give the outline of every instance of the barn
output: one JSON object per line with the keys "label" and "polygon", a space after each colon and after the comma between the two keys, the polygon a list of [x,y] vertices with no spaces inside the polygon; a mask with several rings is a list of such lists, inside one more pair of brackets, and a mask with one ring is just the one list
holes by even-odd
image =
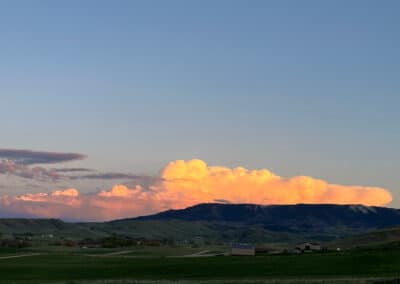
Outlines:
{"label": "barn", "polygon": [[322,249],[320,244],[316,243],[308,243],[308,242],[306,243],[299,244],[296,246],[296,250],[298,250],[302,252],[321,251],[321,249]]}

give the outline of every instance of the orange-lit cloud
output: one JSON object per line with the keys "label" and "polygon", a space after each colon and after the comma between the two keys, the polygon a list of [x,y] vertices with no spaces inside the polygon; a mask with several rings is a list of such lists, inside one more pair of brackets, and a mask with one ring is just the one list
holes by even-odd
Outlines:
{"label": "orange-lit cloud", "polygon": [[354,186],[345,186],[328,183],[322,180],[304,176],[285,178],[278,176],[265,169],[259,170],[249,170],[239,167],[234,169],[223,167],[208,166],[204,161],[198,160],[184,161],[180,160],[169,163],[162,172],[163,185],[166,199],[174,199],[184,205],[189,200],[194,203],[203,202],[211,202],[218,199],[222,199],[234,203],[281,204],[314,203],[381,205],[388,204],[392,199],[391,194],[383,188]]}
{"label": "orange-lit cloud", "polygon": [[79,191],[73,188],[70,189],[60,190],[59,190],[52,192],[52,196],[64,196],[75,197],[79,196]]}
{"label": "orange-lit cloud", "polygon": [[290,178],[284,178],[276,175],[265,169],[259,170],[248,170],[244,168],[233,168],[209,166],[200,160],[183,161],[179,160],[170,163],[161,171],[159,181],[148,187],[138,185],[132,189],[124,185],[116,185],[109,190],[103,190],[95,193],[83,194],[76,189],[57,190],[50,193],[25,194],[17,197],[4,196],[0,198],[0,205],[4,211],[21,215],[40,217],[88,220],[108,220],[148,214],[172,208],[177,209],[201,203],[219,200],[232,203],[253,203],[266,205],[273,204],[318,203],[381,205],[388,204],[392,199],[391,195],[386,189],[375,187],[347,186],[330,184],[322,180],[302,176]]}

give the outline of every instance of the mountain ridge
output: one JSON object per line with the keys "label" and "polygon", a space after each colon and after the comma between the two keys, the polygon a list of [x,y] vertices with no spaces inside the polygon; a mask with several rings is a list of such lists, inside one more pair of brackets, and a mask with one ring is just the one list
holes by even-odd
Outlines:
{"label": "mountain ridge", "polygon": [[312,204],[281,205],[231,204],[207,203],[193,206],[184,209],[163,211],[152,215],[102,222],[66,222],[56,219],[0,219],[0,231],[3,235],[31,233],[38,235],[43,234],[53,234],[58,237],[78,239],[90,237],[95,238],[117,235],[133,238],[189,240],[199,236],[209,240],[218,241],[269,242],[286,242],[304,240],[310,240],[329,241],[357,234],[365,234],[373,231],[400,226],[400,210],[392,208],[358,205]]}
{"label": "mountain ridge", "polygon": [[375,227],[379,228],[396,225],[400,225],[400,210],[393,208],[361,205],[311,204],[281,205],[234,204],[205,203],[189,207],[184,209],[170,210],[151,215],[121,220],[170,220],[199,221],[213,221],[236,222],[242,223],[250,225],[255,224],[262,224],[268,227],[279,227],[279,224],[283,225],[295,222],[305,225],[311,225],[316,222],[323,223],[327,225],[342,224],[352,225],[358,227]]}

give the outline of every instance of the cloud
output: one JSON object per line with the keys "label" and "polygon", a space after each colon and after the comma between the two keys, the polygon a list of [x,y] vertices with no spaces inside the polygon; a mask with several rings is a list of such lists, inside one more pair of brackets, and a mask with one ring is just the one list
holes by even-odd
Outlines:
{"label": "cloud", "polygon": [[84,194],[73,188],[58,190],[48,193],[29,193],[15,197],[9,196],[0,196],[0,206],[4,215],[60,218],[71,220],[109,220],[149,214],[172,208],[177,209],[205,202],[243,203],[253,203],[266,205],[275,204],[318,203],[384,205],[392,201],[391,194],[385,189],[377,187],[350,186],[330,184],[322,180],[303,176],[288,178],[284,178],[274,174],[267,169],[255,170],[248,170],[244,168],[233,168],[209,166],[201,160],[194,160],[188,161],[178,160],[170,163],[162,170],[157,180],[149,186],[137,185],[132,188],[122,185],[116,185],[110,189],[92,193]]}
{"label": "cloud", "polygon": [[93,169],[83,168],[55,168],[54,170],[59,173],[67,173],[84,172],[91,172],[95,171]]}
{"label": "cloud", "polygon": [[56,170],[52,169],[47,169],[43,167],[37,166],[30,167],[23,164],[19,164],[14,161],[10,160],[4,160],[0,162],[0,174],[11,175],[17,176],[22,178],[39,180],[40,181],[47,181],[51,180],[54,181],[62,178],[63,176],[59,174]]}
{"label": "cloud", "polygon": [[85,159],[87,157],[83,154],[71,153],[49,152],[27,150],[5,149],[0,149],[0,163],[0,174],[11,175],[27,179],[32,179],[40,181],[58,181],[62,179],[65,180],[131,180],[152,182],[154,178],[144,175],[138,175],[126,173],[111,172],[101,173],[94,173],[95,170],[86,168],[48,168],[36,165],[37,164],[50,164],[61,163]]}
{"label": "cloud", "polygon": [[67,162],[71,161],[82,160],[86,158],[86,156],[82,154],[74,153],[49,152],[27,150],[11,149],[0,149],[0,158],[13,161],[19,164],[25,165],[44,164],[51,164]]}
{"label": "cloud", "polygon": [[123,185],[117,185],[108,191],[105,190],[94,193],[86,194],[81,194],[78,190],[73,188],[62,190],[58,190],[48,193],[28,193],[14,197],[8,196],[4,196],[0,197],[0,202],[3,213],[7,216],[19,216],[49,218],[61,218],[67,220],[108,220],[151,213],[158,209],[158,205],[153,197],[139,186],[135,188],[131,189]]}
{"label": "cloud", "polygon": [[74,197],[78,197],[79,195],[79,191],[75,189],[71,188],[72,189],[59,190],[55,190],[57,191],[52,192],[52,196],[63,196]]}
{"label": "cloud", "polygon": [[0,161],[0,174],[11,175],[27,179],[33,179],[39,181],[48,181],[71,180],[131,180],[139,182],[154,182],[157,178],[145,175],[140,175],[134,174],[113,172],[105,173],[75,174],[79,172],[95,172],[91,169],[81,168],[63,168],[59,169],[55,168],[47,168],[39,166],[29,166],[17,163],[11,160]]}
{"label": "cloud", "polygon": [[62,174],[62,172],[67,172],[66,169],[59,170],[55,169],[49,169],[42,166],[38,166],[38,164],[45,164],[43,165],[61,163],[85,159],[85,155],[74,153],[48,152],[12,149],[0,149],[0,170],[0,174],[14,175],[22,178],[39,180],[40,181],[54,181],[67,177]]}
{"label": "cloud", "polygon": [[92,179],[107,180],[111,180],[115,179],[124,180],[128,179],[131,180],[147,180],[154,179],[154,177],[143,175],[132,174],[112,172],[107,172],[109,173],[97,173],[82,175],[70,176],[71,179]]}
{"label": "cloud", "polygon": [[82,205],[83,200],[80,199],[79,192],[75,189],[66,189],[64,190],[57,190],[50,193],[29,193],[15,197],[5,196],[0,197],[0,202],[2,209],[2,215],[6,216],[31,217],[56,218],[70,219],[72,220],[87,219],[81,215],[84,211]]}
{"label": "cloud", "polygon": [[183,206],[189,199],[191,203],[210,202],[216,199],[223,199],[233,203],[281,204],[317,203],[353,204],[376,205],[385,205],[392,201],[391,195],[386,189],[375,187],[350,186],[330,184],[322,180],[304,176],[285,178],[278,176],[266,169],[256,170],[248,170],[242,167],[234,168],[208,166],[204,161],[198,160],[184,161],[180,160],[169,163],[162,172],[163,184],[166,198],[175,201]]}
{"label": "cloud", "polygon": [[75,189],[71,188],[70,189],[58,190],[54,191],[49,194],[50,193],[37,193],[33,194],[29,193],[22,195],[16,197],[16,200],[30,201],[34,202],[38,202],[49,201],[49,197],[59,198],[60,197],[78,197],[79,195],[79,191]]}

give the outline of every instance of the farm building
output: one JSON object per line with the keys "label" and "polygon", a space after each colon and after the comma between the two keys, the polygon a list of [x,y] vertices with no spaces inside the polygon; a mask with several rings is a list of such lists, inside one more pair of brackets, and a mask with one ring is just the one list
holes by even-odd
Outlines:
{"label": "farm building", "polygon": [[322,249],[320,244],[316,243],[310,243],[306,242],[308,243],[302,243],[297,245],[295,249],[300,251],[303,252],[321,251]]}
{"label": "farm building", "polygon": [[253,245],[247,244],[232,244],[231,249],[231,255],[234,256],[255,256],[255,248]]}
{"label": "farm building", "polygon": [[205,242],[204,238],[200,236],[196,236],[193,240],[193,244],[197,246],[202,246],[206,243]]}

